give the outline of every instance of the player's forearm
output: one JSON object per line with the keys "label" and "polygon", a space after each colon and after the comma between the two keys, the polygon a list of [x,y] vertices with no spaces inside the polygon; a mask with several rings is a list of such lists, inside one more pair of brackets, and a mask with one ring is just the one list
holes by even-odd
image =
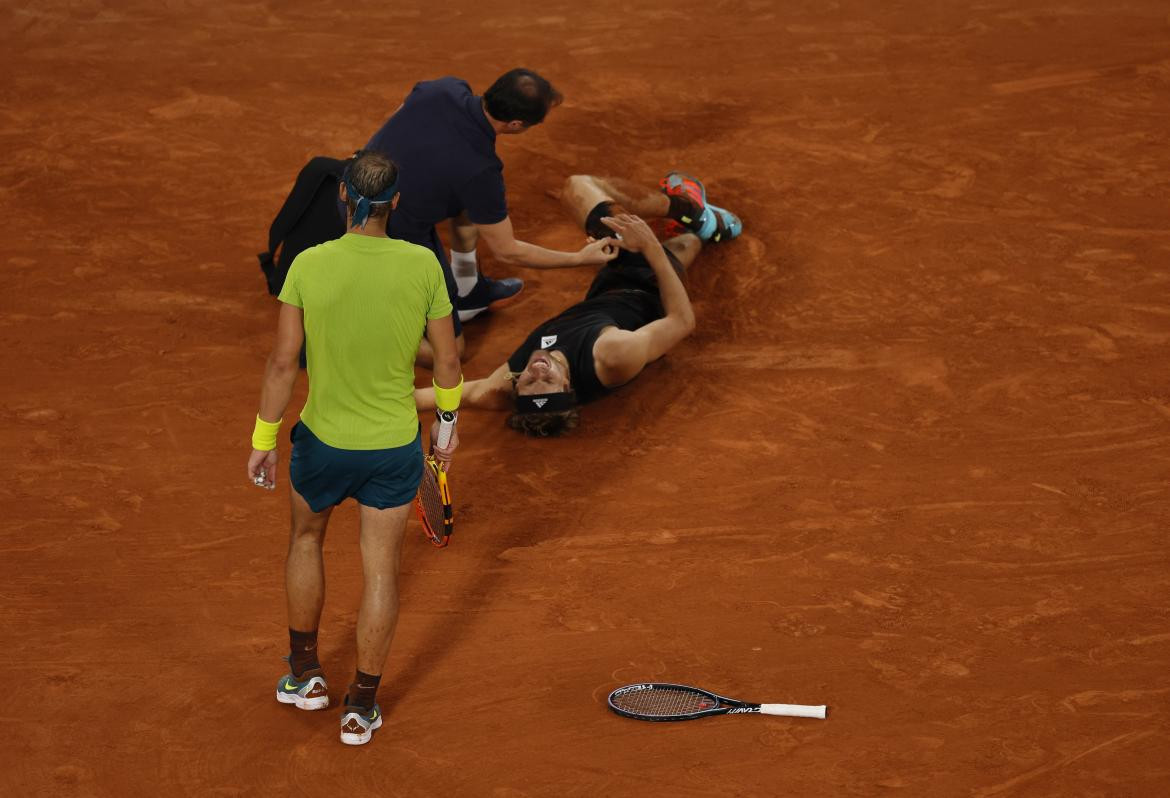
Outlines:
{"label": "player's forearm", "polygon": [[502,246],[497,250],[493,248],[493,254],[500,260],[508,264],[528,266],[534,268],[564,268],[580,266],[581,262],[580,252],[566,252],[548,249],[525,241],[513,240],[510,245]]}
{"label": "player's forearm", "polygon": [[[468,408],[498,409],[499,403],[494,397],[494,393],[489,379],[479,379],[464,382],[461,407]],[[414,397],[417,409],[421,411],[432,410],[436,407],[435,400],[435,393],[433,387],[422,387],[414,389]]]}
{"label": "player's forearm", "polygon": [[263,420],[271,422],[279,421],[283,416],[291,398],[299,370],[299,366],[295,361],[291,363],[281,362],[270,356],[266,368],[260,401],[259,414]]}
{"label": "player's forearm", "polygon": [[[462,383],[463,377],[458,356],[452,351],[448,356],[442,359],[436,359],[433,371],[433,383],[443,389],[455,389]],[[445,404],[445,409],[451,409],[449,405]],[[435,390],[432,388],[432,398]]]}
{"label": "player's forearm", "polygon": [[424,387],[422,388],[415,388],[414,393],[414,398],[417,409],[420,411],[434,410],[436,406],[435,403],[435,395],[433,387]]}
{"label": "player's forearm", "polygon": [[676,321],[684,328],[686,335],[693,331],[695,324],[695,316],[686,289],[662,247],[659,245],[650,247],[643,253],[654,272],[659,284],[659,292],[666,317]]}

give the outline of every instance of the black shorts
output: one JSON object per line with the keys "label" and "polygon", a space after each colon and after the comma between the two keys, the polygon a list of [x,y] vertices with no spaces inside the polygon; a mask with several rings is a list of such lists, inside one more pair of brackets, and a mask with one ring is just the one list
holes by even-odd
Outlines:
{"label": "black shorts", "polygon": [[[658,296],[658,284],[652,268],[642,254],[622,250],[619,255],[600,269],[586,295],[586,300],[613,290],[641,290]],[[628,212],[616,202],[602,201],[589,213],[585,222],[585,233],[595,238],[613,237],[614,233],[600,221],[601,218]],[[678,275],[683,279],[685,271],[680,261],[670,250],[664,249],[665,254]]]}

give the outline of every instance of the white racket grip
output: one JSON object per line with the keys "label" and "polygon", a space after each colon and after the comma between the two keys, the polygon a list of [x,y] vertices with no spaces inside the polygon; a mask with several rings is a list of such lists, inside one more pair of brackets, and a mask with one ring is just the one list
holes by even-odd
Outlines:
{"label": "white racket grip", "polygon": [[801,717],[825,719],[827,709],[826,705],[805,705],[783,704],[760,704],[760,714],[794,717]]}
{"label": "white racket grip", "polygon": [[440,418],[437,438],[435,445],[441,449],[445,449],[448,445],[451,439],[455,425],[455,420],[448,420]]}

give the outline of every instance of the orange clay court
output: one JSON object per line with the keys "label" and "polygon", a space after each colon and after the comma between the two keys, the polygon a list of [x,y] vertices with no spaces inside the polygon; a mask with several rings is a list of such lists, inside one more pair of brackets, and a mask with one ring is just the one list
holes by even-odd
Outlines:
{"label": "orange clay court", "polygon": [[[0,126],[2,446],[0,611],[6,696],[0,715],[0,794],[15,796],[704,796],[1149,797],[1170,795],[1170,266],[1170,11],[1165,2],[733,2],[221,3],[4,2]],[[571,173],[615,174],[652,185],[671,168],[692,172],[745,221],[742,238],[702,253],[689,282],[698,331],[616,395],[584,409],[580,430],[563,440],[529,440],[504,427],[504,413],[465,412],[452,480],[458,524],[449,549],[432,549],[412,519],[403,560],[402,615],[379,695],[387,723],[364,749],[338,745],[335,713],[301,713],[272,700],[287,640],[282,569],[289,527],[287,458],[275,494],[247,483],[248,438],[277,313],[254,257],[299,168],[314,154],[343,157],[365,142],[417,81],[455,73],[478,90],[513,65],[539,69],[567,98],[536,131],[499,141],[517,236],[559,249],[580,247],[581,233],[550,194]],[[528,281],[517,303],[467,324],[469,378],[494,369],[535,324],[582,296],[592,271],[506,269],[481,250],[486,272]],[[606,711],[608,691],[636,681],[681,681],[747,700],[830,705],[828,720],[728,716],[675,724],[643,724]],[[361,581],[352,502],[336,512],[326,544],[328,593],[321,629],[321,659],[339,693],[353,668],[353,623]]]}

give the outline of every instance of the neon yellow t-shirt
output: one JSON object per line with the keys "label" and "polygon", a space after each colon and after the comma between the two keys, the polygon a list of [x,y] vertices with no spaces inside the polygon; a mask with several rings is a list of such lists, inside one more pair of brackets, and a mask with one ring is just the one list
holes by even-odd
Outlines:
{"label": "neon yellow t-shirt", "polygon": [[310,391],[301,418],[318,438],[333,448],[360,450],[391,448],[411,443],[418,432],[418,417],[413,397],[415,356],[428,319],[440,318],[453,313],[441,268],[432,250],[399,240],[348,233],[341,238],[305,250],[295,258],[278,299],[303,309]]}

